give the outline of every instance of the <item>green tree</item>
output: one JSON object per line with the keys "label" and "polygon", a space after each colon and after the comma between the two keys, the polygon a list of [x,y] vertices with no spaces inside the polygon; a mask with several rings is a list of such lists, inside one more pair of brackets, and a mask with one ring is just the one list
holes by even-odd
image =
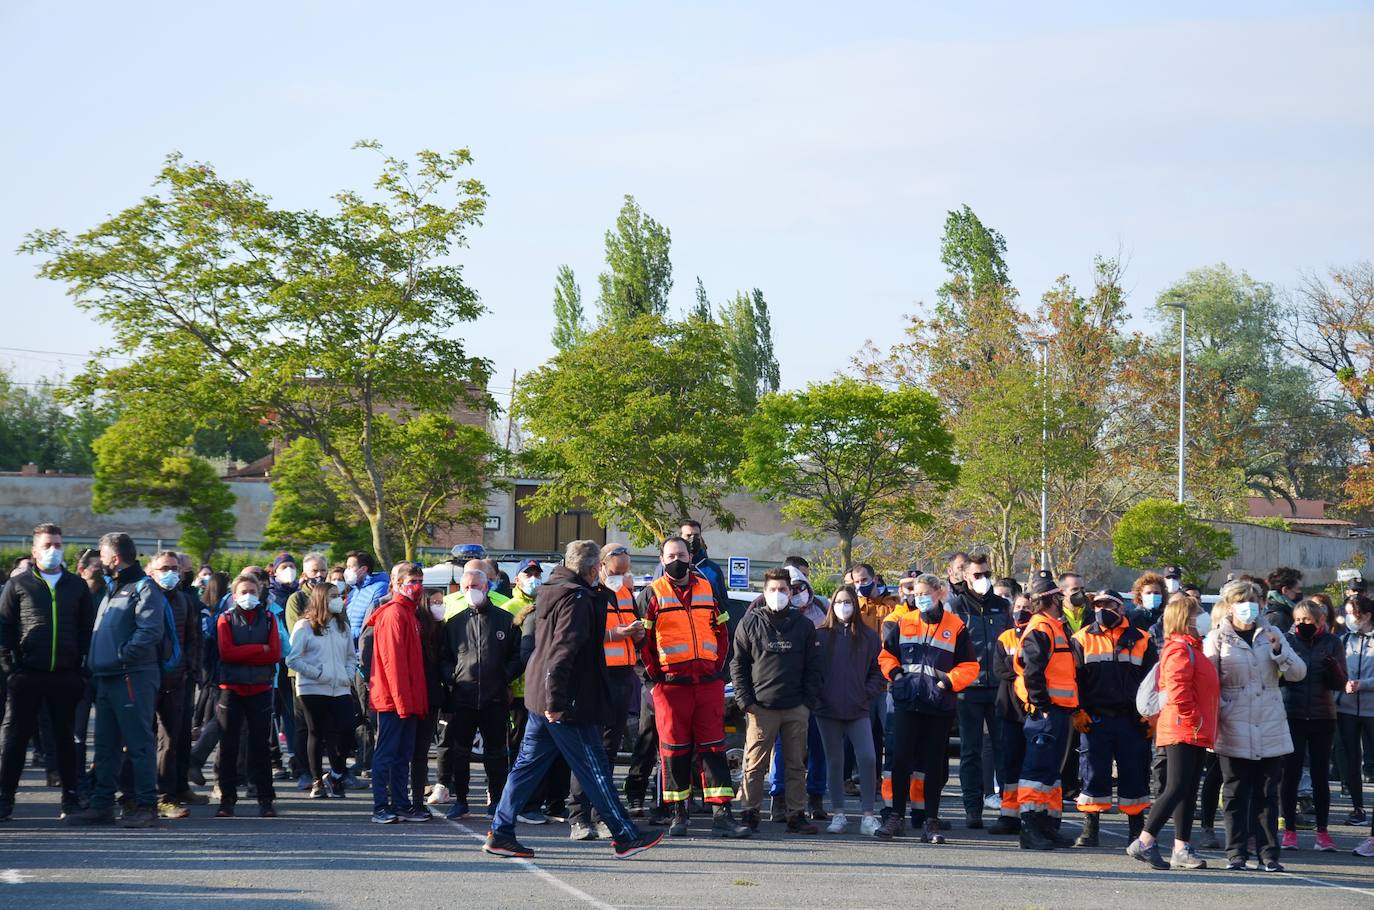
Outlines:
{"label": "green tree", "polygon": [[722,501],[733,488],[733,476],[741,456],[743,421],[731,386],[717,366],[724,337],[720,326],[695,320],[674,323],[650,314],[620,325],[603,326],[591,332],[582,344],[557,354],[551,361],[523,377],[513,408],[529,438],[523,460],[527,472],[551,480],[525,501],[536,518],[584,504],[604,526],[614,522],[640,543],[663,539],[683,516],[704,513],[727,531],[739,523]]}
{"label": "green tree", "polygon": [[943,423],[940,404],[928,393],[912,388],[889,391],[848,377],[808,386],[805,391],[770,394],[761,399],[744,433],[746,455],[739,470],[739,479],[759,500],[779,502],[783,516],[801,525],[807,537],[831,532],[839,537],[844,566],[852,565],[854,540],[881,514],[918,524],[930,520],[925,507],[953,485],[959,473],[952,459],[953,439]]}
{"label": "green tree", "polygon": [[614,229],[605,233],[605,255],[607,270],[600,274],[599,321],[601,325],[615,325],[643,315],[663,316],[667,312],[668,296],[673,284],[670,256],[671,232],[642,211],[633,196],[626,195]]}
{"label": "green tree", "polygon": [[97,439],[94,445],[95,471],[92,492],[92,510],[98,514],[141,505],[155,512],[176,509],[176,519],[182,528],[180,546],[206,560],[234,535],[236,495],[206,460],[190,450],[191,428],[187,422],[159,413],[126,412]]}
{"label": "green tree", "polygon": [[94,406],[88,399],[64,405],[65,388],[58,382],[42,379],[30,385],[15,382],[6,371],[0,368],[0,471],[17,471],[31,462],[41,470],[54,470],[62,473],[91,474],[94,465],[93,442],[114,421],[111,408]]}
{"label": "green tree", "polygon": [[585,334],[586,330],[580,286],[577,284],[573,270],[568,265],[560,265],[556,277],[553,308],[555,323],[552,338],[553,345],[558,350],[565,350],[577,344]]}
{"label": "green tree", "polygon": [[448,154],[420,151],[417,166],[385,155],[373,196],[341,191],[334,213],[276,209],[246,182],[221,179],[211,167],[170,156],[156,183],[157,192],[87,232],[34,231],[20,250],[43,257],[39,276],[66,282],[77,303],[109,328],[114,348],[133,362],[119,367],[96,358],[81,379],[83,393],[104,392],[131,409],[146,412],[172,401],[199,426],[221,426],[235,432],[260,423],[278,440],[312,439],[370,528],[374,548],[383,563],[391,562],[386,536],[393,504],[378,435],[383,413],[448,414],[458,401],[486,411],[493,405],[484,391],[490,364],[467,355],[461,340],[449,336],[454,326],[480,316],[482,307],[451,256],[485,211],[485,190],[478,181],[460,176],[472,157],[462,149]]}
{"label": "green tree", "polygon": [[371,540],[370,530],[349,499],[330,482],[330,469],[316,441],[301,437],[283,449],[274,462],[271,473],[274,502],[264,533],[264,547],[302,551],[329,542],[331,560],[341,563],[347,551],[368,548]]}
{"label": "green tree", "polygon": [[731,381],[741,412],[745,414],[751,413],[761,396],[777,391],[780,385],[780,371],[774,352],[770,317],[767,304],[761,291],[755,287],[751,294],[738,293],[733,300],[721,308],[720,321],[725,337],[724,353]]}
{"label": "green tree", "polygon": [[713,313],[710,301],[701,278],[697,276],[696,281],[694,305],[689,314],[689,318],[695,318],[708,322],[713,320]]}
{"label": "green tree", "polygon": [[941,306],[957,317],[959,311],[967,307],[968,301],[1006,293],[1012,287],[1005,259],[1007,244],[1002,234],[984,224],[966,203],[957,211],[948,211],[941,246],[941,261],[951,276],[939,290],[938,297]]}
{"label": "green tree", "polygon": [[1167,565],[1178,565],[1186,578],[1200,584],[1225,560],[1235,555],[1236,551],[1230,533],[1190,516],[1185,505],[1161,499],[1145,499],[1124,511],[1113,533],[1113,558],[1117,565],[1138,569],[1155,569]]}

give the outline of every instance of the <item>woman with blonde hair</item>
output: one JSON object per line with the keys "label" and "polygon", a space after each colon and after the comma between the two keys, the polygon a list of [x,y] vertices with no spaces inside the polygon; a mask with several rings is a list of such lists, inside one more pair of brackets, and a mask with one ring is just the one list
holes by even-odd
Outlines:
{"label": "woman with blonde hair", "polygon": [[[1280,873],[1278,827],[1279,791],[1285,757],[1294,750],[1279,681],[1298,682],[1306,677],[1307,668],[1283,634],[1270,625],[1262,610],[1263,594],[1259,584],[1240,578],[1223,586],[1211,630],[1204,644],[1204,653],[1216,667],[1221,681],[1221,711],[1215,746],[1223,776],[1223,808],[1227,836],[1228,870],[1243,870],[1249,858],[1247,843],[1252,815],[1259,816],[1255,834],[1259,853],[1257,869]],[[1251,802],[1257,792],[1260,803],[1256,811]]]}

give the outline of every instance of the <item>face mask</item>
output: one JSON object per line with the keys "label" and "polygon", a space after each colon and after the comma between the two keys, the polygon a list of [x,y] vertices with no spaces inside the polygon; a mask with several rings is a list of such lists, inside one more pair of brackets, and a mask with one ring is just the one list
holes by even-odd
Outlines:
{"label": "face mask", "polygon": [[765,602],[768,608],[774,612],[780,612],[788,608],[790,598],[786,591],[770,591],[765,594]]}
{"label": "face mask", "polygon": [[472,588],[465,591],[466,598],[470,606],[475,607],[480,607],[486,603],[487,599],[487,591],[482,588]]}
{"label": "face mask", "polygon": [[931,595],[916,595],[914,599],[917,609],[923,618],[927,618],[933,615],[939,611],[939,605]]}
{"label": "face mask", "polygon": [[1114,611],[1105,609],[1099,609],[1095,611],[1096,613],[1096,620],[1103,628],[1110,629],[1115,628],[1119,623],[1121,619],[1120,615]]}
{"label": "face mask", "polygon": [[252,611],[256,609],[260,602],[257,594],[243,594],[235,596],[235,603],[238,608],[245,611]]}
{"label": "face mask", "polygon": [[805,592],[795,594],[791,595],[789,602],[792,607],[800,609],[804,607],[809,603],[811,598],[809,594]]}
{"label": "face mask", "polygon": [[837,618],[844,622],[849,622],[854,614],[854,603],[850,601],[847,600],[843,601],[836,601],[834,604],[834,611]]}
{"label": "face mask", "polygon": [[175,570],[168,570],[161,573],[157,576],[157,582],[161,588],[168,591],[172,590],[177,586],[180,581],[180,574]]}
{"label": "face mask", "polygon": [[1180,580],[1173,578],[1168,578],[1166,581],[1166,588],[1169,593],[1176,593],[1180,588]]}
{"label": "face mask", "polygon": [[349,586],[347,584],[344,580],[337,580],[330,582],[337,592],[341,595],[345,594]]}
{"label": "face mask", "polygon": [[671,579],[679,581],[687,577],[690,567],[689,563],[675,560],[665,564],[665,572]]}
{"label": "face mask", "polygon": [[284,585],[291,585],[296,581],[297,575],[297,571],[294,567],[286,566],[279,569],[276,574],[277,580]]}
{"label": "face mask", "polygon": [[975,593],[981,596],[985,595],[991,588],[991,580],[987,578],[978,578],[973,581],[971,586]]}
{"label": "face mask", "polygon": [[856,585],[856,587],[860,595],[866,598],[872,597],[875,591],[876,585],[875,581],[870,581]]}
{"label": "face mask", "polygon": [[1089,606],[1091,602],[1085,591],[1079,590],[1073,593],[1070,598],[1070,603],[1075,607],[1079,608],[1080,610]]}
{"label": "face mask", "polygon": [[1294,630],[1298,637],[1306,641],[1310,641],[1315,638],[1317,631],[1316,624],[1304,622],[1294,624]]}
{"label": "face mask", "polygon": [[690,551],[694,556],[700,553],[702,548],[702,542],[700,537],[691,537],[688,541]]}
{"label": "face mask", "polygon": [[344,572],[344,581],[345,585],[351,587],[357,585],[360,576],[358,570],[354,568],[346,568]]}
{"label": "face mask", "polygon": [[542,583],[541,579],[526,579],[520,586],[522,591],[529,597],[533,597],[535,593]]}
{"label": "face mask", "polygon": [[1144,607],[1150,611],[1155,611],[1159,609],[1162,603],[1162,594],[1150,592],[1143,595]]}
{"label": "face mask", "polygon": [[1204,637],[1210,632],[1211,624],[1211,618],[1210,613],[1204,612],[1200,612],[1196,618],[1196,625],[1197,635],[1200,639]]}
{"label": "face mask", "polygon": [[399,593],[414,604],[418,601],[423,592],[423,584],[418,582],[406,582],[400,586]]}
{"label": "face mask", "polygon": [[1020,609],[1013,612],[1013,620],[1015,625],[1019,627],[1027,625],[1032,617],[1031,611],[1027,609]]}
{"label": "face mask", "polygon": [[437,621],[442,621],[446,611],[442,603],[438,604],[431,604],[429,609],[433,618]]}
{"label": "face mask", "polygon": [[608,575],[605,580],[606,587],[613,591],[619,591],[624,585],[624,575]]}
{"label": "face mask", "polygon": [[334,597],[329,599],[328,604],[328,609],[331,614],[337,614],[342,613],[344,606],[344,600],[340,597]]}
{"label": "face mask", "polygon": [[1259,615],[1259,605],[1254,602],[1242,602],[1233,605],[1232,610],[1232,615],[1236,621],[1242,625],[1249,625],[1254,623],[1257,619]]}
{"label": "face mask", "polygon": [[40,552],[37,561],[40,570],[51,573],[55,571],[62,565],[64,557],[64,551],[62,547],[45,548]]}

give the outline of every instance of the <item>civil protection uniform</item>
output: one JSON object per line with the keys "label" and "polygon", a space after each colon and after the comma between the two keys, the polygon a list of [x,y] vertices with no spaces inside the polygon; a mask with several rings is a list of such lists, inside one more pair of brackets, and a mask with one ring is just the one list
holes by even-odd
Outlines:
{"label": "civil protection uniform", "polygon": [[1150,806],[1149,775],[1151,744],[1148,728],[1135,710],[1135,695],[1142,679],[1158,659],[1152,636],[1131,626],[1124,619],[1111,629],[1094,622],[1075,633],[1078,693],[1081,710],[1086,713],[1090,726],[1081,736],[1079,752],[1081,791],[1076,806],[1083,813],[1103,813],[1112,809],[1113,762],[1118,773],[1117,808],[1127,816],[1143,814]]}
{"label": "civil protection uniform", "polygon": [[1014,684],[1015,693],[1028,713],[1024,728],[1025,753],[1018,788],[1018,800],[1023,826],[1030,822],[1044,822],[1044,829],[1057,828],[1062,814],[1061,770],[1068,746],[1072,714],[1079,704],[1074,654],[1065,623],[1045,611],[1034,614],[1022,635],[1015,661],[1018,677]]}
{"label": "civil protection uniform", "polygon": [[1015,661],[1024,627],[1014,627],[1002,631],[998,638],[997,673],[1001,681],[997,699],[997,712],[1002,728],[1002,751],[999,777],[1002,782],[1000,817],[1019,821],[1019,784],[1025,753],[1024,725],[1025,721],[1024,703],[1015,694],[1014,687],[1018,677]]}

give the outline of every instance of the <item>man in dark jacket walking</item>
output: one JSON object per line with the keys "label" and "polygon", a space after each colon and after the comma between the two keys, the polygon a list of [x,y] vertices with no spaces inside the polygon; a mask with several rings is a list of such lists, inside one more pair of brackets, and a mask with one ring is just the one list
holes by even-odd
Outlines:
{"label": "man in dark jacket walking", "polygon": [[468,814],[471,750],[474,733],[480,730],[483,741],[483,762],[492,806],[505,788],[509,764],[505,749],[510,685],[522,672],[519,631],[510,612],[492,604],[486,595],[488,580],[484,572],[474,569],[465,569],[460,585],[468,606],[445,621],[440,645],[439,668],[446,695],[442,713],[443,729],[438,750],[438,782],[449,788],[456,802],[446,817],[459,820]]}
{"label": "man in dark jacket walking", "polygon": [[147,577],[137,560],[137,549],[128,534],[116,532],[104,535],[99,542],[101,561],[112,580],[95,619],[88,660],[96,684],[94,786],[89,809],[66,817],[69,823],[81,825],[114,824],[113,810],[117,781],[125,750],[132,768],[136,809],[123,815],[124,827],[150,827],[156,824],[157,808],[156,754],[153,745],[154,713],[161,676],[157,653],[163,638],[167,602],[161,590]]}
{"label": "man in dark jacket walking", "polygon": [[982,828],[985,793],[983,789],[985,777],[982,759],[984,729],[991,741],[993,766],[999,767],[1002,747],[1001,728],[995,705],[999,681],[996,674],[996,662],[1000,635],[1011,627],[1010,604],[991,590],[993,578],[988,557],[984,553],[968,556],[963,573],[963,591],[951,591],[949,607],[963,622],[980,665],[979,674],[973,683],[958,694],[958,725],[960,741],[959,775],[967,827]]}
{"label": "man in dark jacket walking", "polygon": [[809,715],[819,700],[822,668],[815,625],[799,611],[790,609],[791,579],[786,569],[770,569],[765,575],[763,609],[749,611],[736,629],[731,669],[736,701],[747,717],[747,726],[742,793],[745,827],[756,830],[764,791],[764,777],[775,738],[781,733],[787,807],[787,830],[791,833],[815,834],[818,828],[805,818],[805,761]]}
{"label": "man in dark jacket walking", "polygon": [[601,727],[609,721],[611,698],[603,645],[606,603],[597,589],[600,549],[594,541],[580,540],[568,544],[564,561],[537,592],[536,611],[539,616],[535,647],[526,672],[526,697],[529,713],[525,737],[494,816],[483,850],[493,855],[525,858],[534,854],[514,837],[516,817],[556,756],[563,755],[603,821],[612,829],[615,856],[624,859],[657,845],[662,834],[642,835],[631,821],[616,792],[601,741]]}
{"label": "man in dark jacket walking", "polygon": [[0,674],[8,678],[4,719],[0,731],[0,822],[10,818],[28,744],[44,708],[48,711],[61,781],[63,815],[77,811],[78,764],[72,726],[89,671],[86,664],[95,611],[89,588],[81,578],[64,569],[62,531],[55,524],[40,524],[32,534],[32,568],[11,577],[0,593]]}

